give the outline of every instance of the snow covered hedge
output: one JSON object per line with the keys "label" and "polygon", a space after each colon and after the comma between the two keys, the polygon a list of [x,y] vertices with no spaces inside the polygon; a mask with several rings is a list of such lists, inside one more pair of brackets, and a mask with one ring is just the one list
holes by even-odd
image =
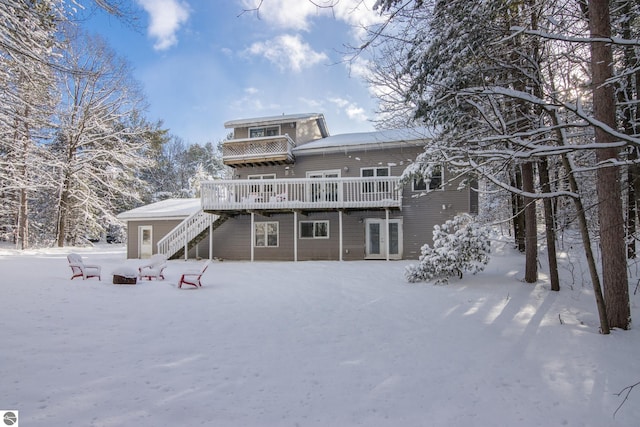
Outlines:
{"label": "snow covered hedge", "polygon": [[489,259],[490,250],[489,229],[480,225],[469,214],[461,214],[448,221],[444,225],[434,227],[433,236],[434,245],[432,249],[427,243],[422,247],[418,265],[409,265],[405,272],[406,279],[410,282],[429,281],[435,279],[435,283],[447,283],[449,278],[456,276],[462,278],[463,272],[467,271],[473,274],[483,270]]}

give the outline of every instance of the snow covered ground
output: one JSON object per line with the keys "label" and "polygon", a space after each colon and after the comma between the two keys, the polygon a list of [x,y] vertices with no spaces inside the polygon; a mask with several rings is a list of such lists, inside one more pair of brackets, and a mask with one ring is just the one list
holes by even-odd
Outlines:
{"label": "snow covered ground", "polygon": [[[18,410],[23,426],[519,426],[640,426],[640,385],[613,417],[624,397],[615,394],[640,380],[640,337],[637,329],[599,336],[596,309],[590,286],[581,284],[581,273],[574,271],[574,279],[566,277],[574,266],[565,264],[562,292],[550,292],[544,276],[538,285],[522,284],[524,259],[499,246],[485,272],[442,286],[406,284],[402,272],[407,262],[214,262],[205,275],[203,289],[179,289],[175,286],[181,270],[200,265],[197,261],[170,261],[165,281],[144,282],[134,286],[112,284],[110,272],[124,265],[136,268],[140,260],[126,260],[123,246],[102,245],[91,249],[76,248],[88,262],[103,265],[103,281],[71,279],[65,256],[73,249],[34,250],[21,253],[0,247],[0,410]],[[632,295],[632,311],[636,324],[640,318],[639,295]]]}

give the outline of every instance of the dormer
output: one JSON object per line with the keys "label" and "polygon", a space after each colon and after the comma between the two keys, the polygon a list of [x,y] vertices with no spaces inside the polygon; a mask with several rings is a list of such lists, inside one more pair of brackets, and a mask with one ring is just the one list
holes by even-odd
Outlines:
{"label": "dormer", "polygon": [[329,136],[323,114],[312,113],[305,114],[286,115],[228,121],[223,125],[228,129],[233,129],[233,139],[225,141],[222,146],[223,150],[223,160],[226,165],[233,167],[241,165],[257,165],[290,164],[296,160],[291,150],[297,146]]}

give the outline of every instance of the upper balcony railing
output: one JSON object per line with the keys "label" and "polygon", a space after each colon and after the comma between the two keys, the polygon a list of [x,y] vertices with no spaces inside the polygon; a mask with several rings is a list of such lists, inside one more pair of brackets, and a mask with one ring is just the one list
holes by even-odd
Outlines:
{"label": "upper balcony railing", "polygon": [[201,189],[202,199],[202,206],[205,211],[220,212],[231,211],[268,210],[312,210],[335,209],[400,208],[402,203],[402,188],[399,177],[368,177],[366,178],[319,178],[291,179],[233,180],[210,181],[202,183]]}
{"label": "upper balcony railing", "polygon": [[224,142],[222,146],[223,162],[227,165],[234,165],[256,163],[291,163],[294,159],[291,148],[295,147],[295,142],[286,134],[284,135],[249,138],[236,139]]}

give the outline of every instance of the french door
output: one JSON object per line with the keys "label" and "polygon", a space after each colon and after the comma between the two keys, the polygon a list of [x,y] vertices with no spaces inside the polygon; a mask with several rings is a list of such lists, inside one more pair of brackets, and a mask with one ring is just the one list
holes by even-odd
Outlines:
{"label": "french door", "polygon": [[[318,183],[311,183],[309,187],[309,200],[313,202],[335,202],[340,200],[339,187],[337,182],[320,182]],[[307,172],[307,178],[313,178],[317,179],[328,178],[340,178],[340,170],[330,171]]]}
{"label": "french door", "polygon": [[388,230],[385,230],[386,219],[370,218],[365,220],[365,234],[366,242],[365,259],[386,259],[388,250],[389,259],[402,259],[402,219],[390,219]]}

